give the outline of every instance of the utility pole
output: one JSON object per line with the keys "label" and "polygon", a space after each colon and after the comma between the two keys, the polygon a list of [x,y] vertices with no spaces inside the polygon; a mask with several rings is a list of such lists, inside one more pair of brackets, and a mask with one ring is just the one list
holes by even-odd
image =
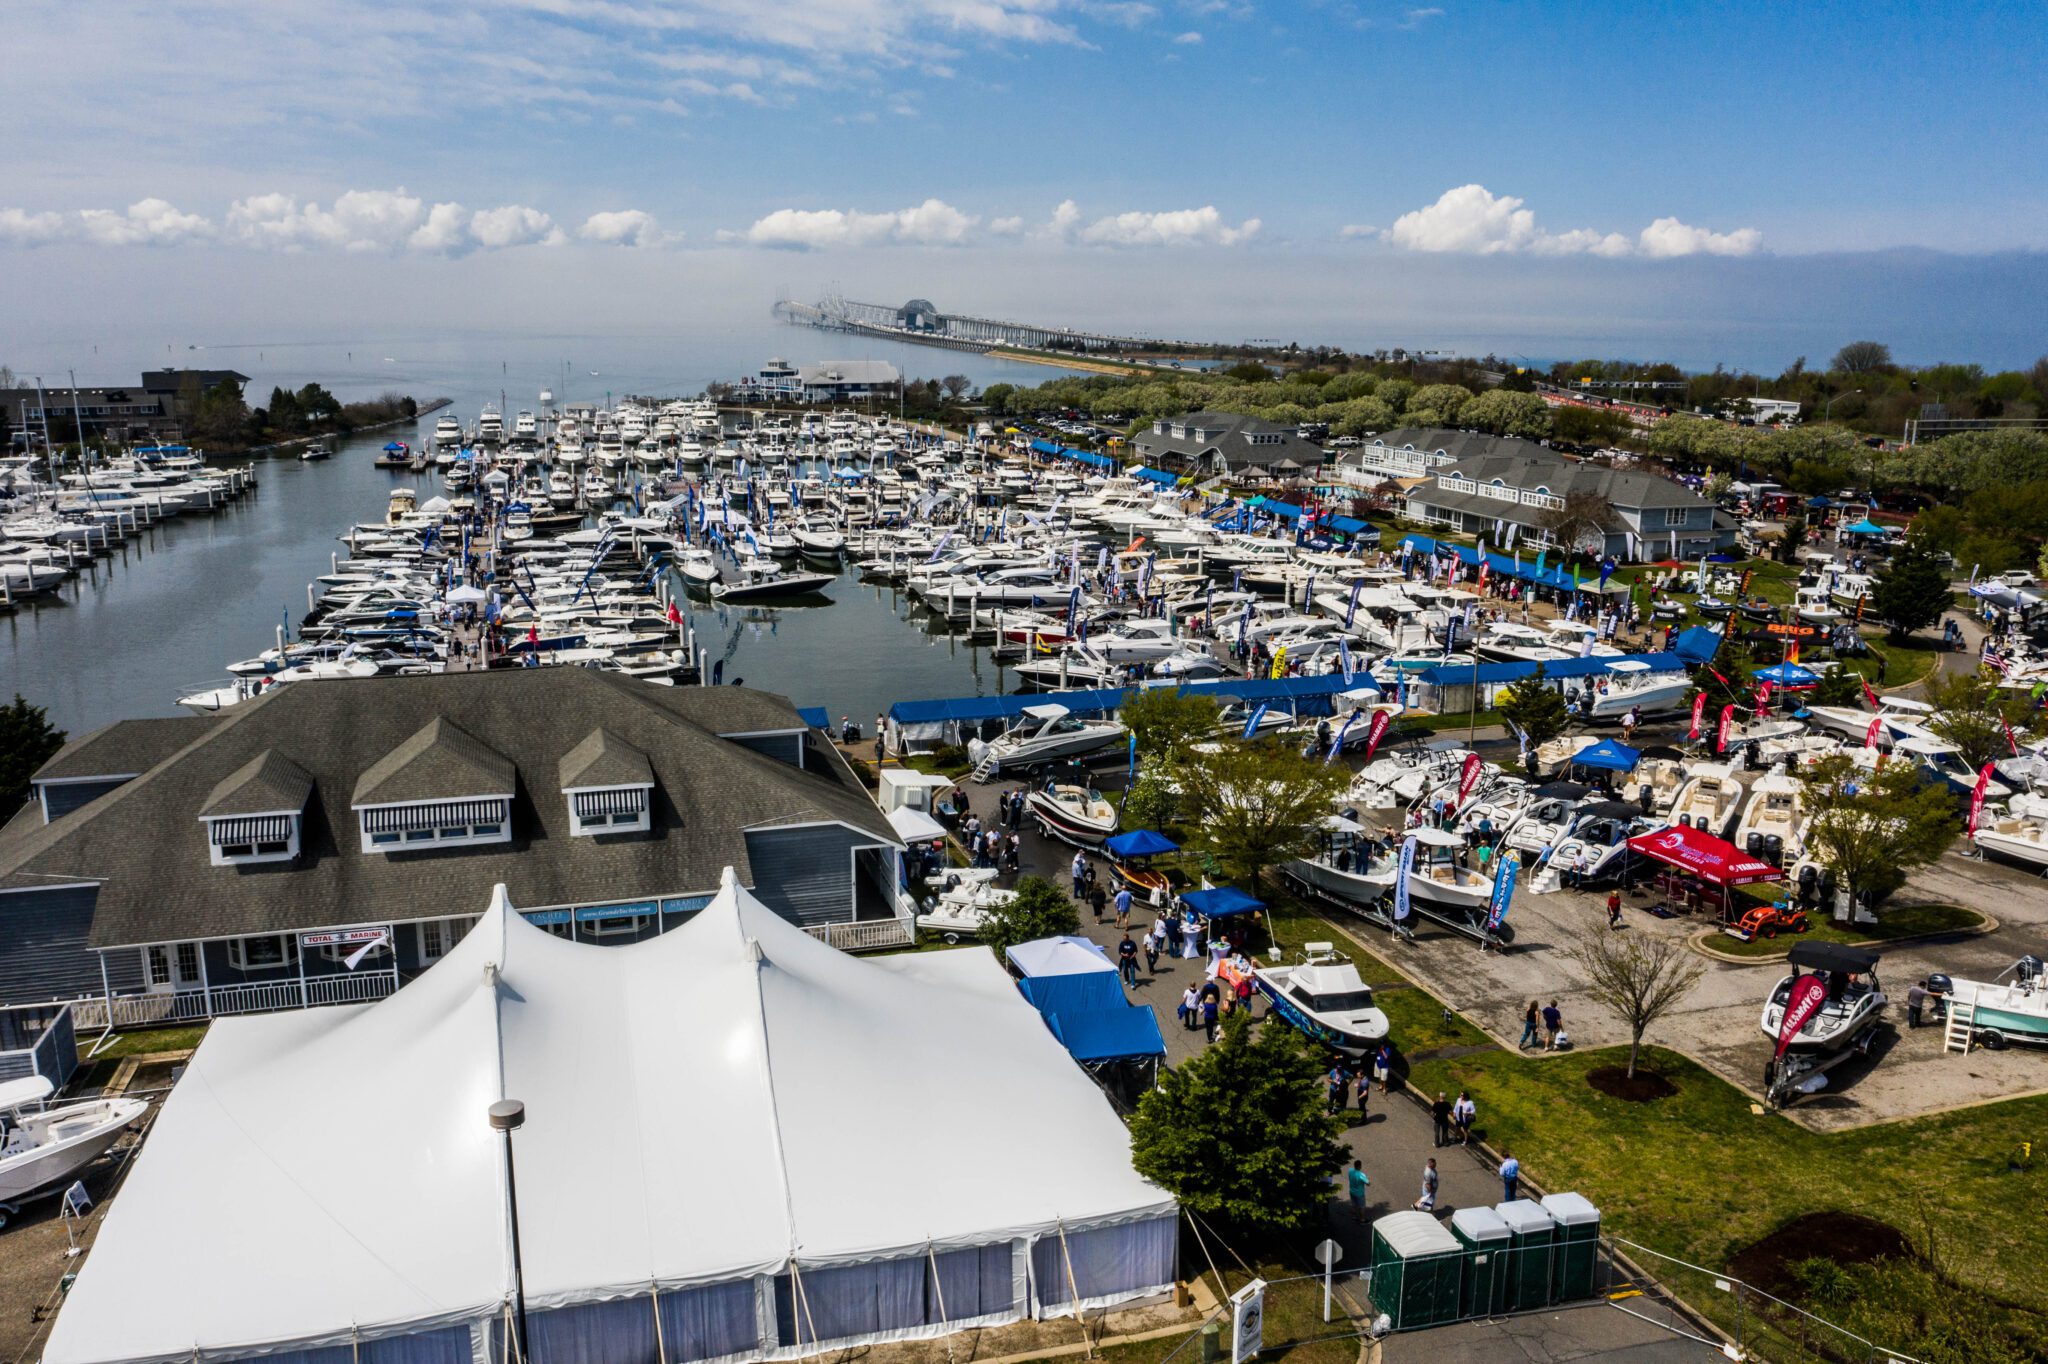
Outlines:
{"label": "utility pole", "polygon": [[75,369],[68,369],[67,373],[71,384],[74,412],[74,422],[81,455],[81,470],[89,473],[89,461],[87,457],[83,422],[78,389],[75,376]]}

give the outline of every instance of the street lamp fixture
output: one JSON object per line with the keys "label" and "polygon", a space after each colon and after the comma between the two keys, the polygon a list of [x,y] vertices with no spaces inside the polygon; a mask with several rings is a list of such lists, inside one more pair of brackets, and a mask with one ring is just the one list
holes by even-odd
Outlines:
{"label": "street lamp fixture", "polygon": [[1824,406],[1824,422],[1831,420],[1831,412],[1833,403],[1843,396],[1859,395],[1865,393],[1864,389],[1856,388],[1843,393],[1831,395]]}
{"label": "street lamp fixture", "polygon": [[491,1128],[502,1135],[504,1146],[504,1167],[509,1220],[515,1300],[514,1326],[517,1362],[524,1364],[530,1359],[527,1312],[524,1288],[512,1139],[512,1133],[524,1125],[525,1109],[521,1101],[508,1099],[495,1102],[489,1106],[488,1117]]}

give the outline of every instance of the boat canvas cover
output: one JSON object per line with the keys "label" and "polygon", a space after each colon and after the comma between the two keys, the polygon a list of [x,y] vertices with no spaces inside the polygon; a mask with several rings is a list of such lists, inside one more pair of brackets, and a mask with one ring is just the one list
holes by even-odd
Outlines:
{"label": "boat canvas cover", "polygon": [[1778,879],[1784,875],[1783,870],[1743,853],[1732,844],[1707,832],[1687,826],[1673,826],[1628,839],[1628,845],[1631,850],[1698,876],[1717,885],[1725,886]]}
{"label": "boat canvas cover", "polygon": [[[1151,1230],[1176,1204],[1132,1169],[1124,1127],[987,953],[967,951],[857,959],[814,939],[741,889],[729,868],[713,901],[690,921],[641,943],[609,947],[565,941],[522,921],[500,889],[476,926],[417,980],[380,1002],[217,1020],[164,1105],[57,1320],[42,1357],[54,1364],[233,1357],[481,1322],[501,1315],[511,1291],[501,1139],[485,1121],[491,1103],[517,1097],[528,1114],[515,1139],[525,1287],[533,1312],[781,1272],[895,1259],[1110,1227]],[[929,1126],[957,1135],[974,1162],[909,1182],[866,1177],[901,1167],[906,1140]]]}

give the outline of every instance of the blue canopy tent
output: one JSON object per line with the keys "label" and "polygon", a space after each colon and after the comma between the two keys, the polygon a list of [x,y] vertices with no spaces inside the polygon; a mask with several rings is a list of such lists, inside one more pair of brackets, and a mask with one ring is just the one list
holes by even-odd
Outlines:
{"label": "blue canopy tent", "polygon": [[1571,760],[1571,765],[1605,771],[1624,772],[1632,771],[1640,758],[1640,750],[1608,738],[1578,752]]}
{"label": "blue canopy tent", "polygon": [[1131,471],[1134,477],[1166,486],[1175,486],[1178,482],[1178,477],[1173,474],[1143,466],[1140,466]]}
{"label": "blue canopy tent", "polygon": [[1263,910],[1265,904],[1236,887],[1217,887],[1186,892],[1181,897],[1183,903],[1205,917],[1214,919]]}
{"label": "blue canopy tent", "polygon": [[1752,670],[1752,676],[1779,686],[1804,686],[1816,684],[1821,679],[1816,671],[1792,662],[1782,662],[1777,664]]}
{"label": "blue canopy tent", "polygon": [[808,727],[823,730],[830,728],[830,714],[825,707],[799,707],[798,711],[799,717]]}
{"label": "blue canopy tent", "polygon": [[1264,499],[1260,508],[1291,522],[1298,521],[1304,515],[1304,509],[1297,505],[1270,499]]}
{"label": "blue canopy tent", "polygon": [[1103,846],[1112,856],[1120,859],[1153,855],[1178,851],[1179,845],[1158,832],[1150,830],[1138,830],[1111,838]]}
{"label": "blue canopy tent", "polygon": [[1831,499],[1823,495],[1816,495],[1808,500],[1805,505],[1810,509],[1825,509],[1834,505]]}
{"label": "blue canopy tent", "polygon": [[390,453],[406,451],[408,447],[404,444],[399,442],[393,441],[386,444],[383,448],[385,452]]}
{"label": "blue canopy tent", "polygon": [[1880,535],[1884,533],[1886,528],[1877,524],[1867,517],[1855,524],[1845,528],[1844,533],[1864,535]]}
{"label": "blue canopy tent", "polygon": [[1723,638],[1721,632],[1705,626],[1692,626],[1680,632],[1673,641],[1673,652],[1684,662],[1688,664],[1709,662],[1715,657]]}
{"label": "blue canopy tent", "polygon": [[1165,1046],[1153,1009],[1131,1003],[1124,994],[1120,976],[1112,970],[1049,976],[1031,976],[1018,981],[1019,992],[1040,1012],[1052,1033],[1083,1066],[1122,1060],[1154,1060],[1165,1055]]}

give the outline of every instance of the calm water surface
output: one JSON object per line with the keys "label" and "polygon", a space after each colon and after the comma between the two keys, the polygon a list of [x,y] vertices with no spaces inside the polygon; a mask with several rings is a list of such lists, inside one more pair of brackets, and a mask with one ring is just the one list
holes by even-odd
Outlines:
{"label": "calm water surface", "polygon": [[[420,429],[392,428],[348,441],[327,461],[305,462],[287,454],[255,460],[260,486],[240,502],[210,515],[189,512],[131,539],[48,599],[0,618],[0,700],[19,691],[75,736],[120,718],[178,714],[177,695],[226,681],[225,664],[273,646],[280,623],[296,625],[307,609],[307,585],[347,548],[336,538],[355,522],[382,521],[391,488],[417,486],[423,497],[439,490],[436,476],[373,468],[373,455],[391,438],[421,443],[434,417]],[[657,342],[575,342],[601,373],[563,378],[559,339],[448,347],[384,366],[380,343],[367,342],[350,363],[346,345],[260,349],[246,357],[217,347],[184,363],[233,366],[250,375],[249,400],[261,404],[273,383],[323,382],[346,400],[396,388],[424,400],[448,395],[465,424],[503,389],[507,420],[546,387],[570,401],[605,401],[596,385],[615,375],[623,392],[668,396],[698,391],[711,377],[738,377],[775,352],[800,363],[815,358],[885,358],[911,374],[965,373],[976,383],[1039,383],[1061,370],[988,360],[973,354],[884,345],[796,329],[764,327],[758,341],[719,362],[695,342],[671,355]],[[849,570],[829,589],[830,605],[722,608],[700,601],[690,607],[700,646],[725,664],[723,675],[871,725],[875,712],[899,700],[1013,691],[1014,681],[978,648],[922,630],[901,591],[862,582]],[[350,377],[373,352],[381,368]],[[284,371],[295,353],[307,367]]]}

